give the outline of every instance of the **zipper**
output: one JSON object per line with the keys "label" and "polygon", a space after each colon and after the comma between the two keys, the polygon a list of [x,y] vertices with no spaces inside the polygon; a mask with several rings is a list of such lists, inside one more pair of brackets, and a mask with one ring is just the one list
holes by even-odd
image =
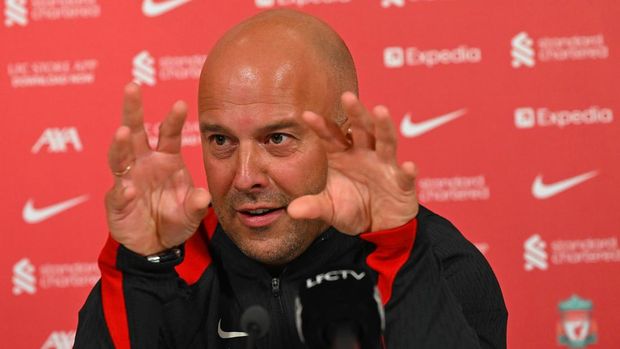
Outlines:
{"label": "zipper", "polygon": [[292,347],[290,335],[292,328],[289,323],[286,311],[285,305],[285,301],[282,296],[281,281],[280,277],[273,277],[271,281],[271,289],[273,297],[275,298],[279,306],[279,313],[278,311],[281,326],[279,327],[284,331],[280,334],[283,341],[283,348],[288,348]]}

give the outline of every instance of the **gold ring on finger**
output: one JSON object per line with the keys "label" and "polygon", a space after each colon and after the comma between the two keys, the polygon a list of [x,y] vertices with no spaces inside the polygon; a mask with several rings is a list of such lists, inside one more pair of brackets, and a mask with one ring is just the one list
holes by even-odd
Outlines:
{"label": "gold ring on finger", "polygon": [[119,171],[114,171],[112,172],[115,176],[120,177],[124,176],[125,175],[130,172],[131,169],[134,162],[135,161],[130,162],[123,170]]}

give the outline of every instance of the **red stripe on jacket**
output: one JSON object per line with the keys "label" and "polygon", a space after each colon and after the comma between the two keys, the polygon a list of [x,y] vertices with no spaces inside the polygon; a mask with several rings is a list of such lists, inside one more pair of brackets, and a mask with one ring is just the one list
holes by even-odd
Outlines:
{"label": "red stripe on jacket", "polygon": [[98,263],[101,271],[101,296],[102,300],[104,317],[112,340],[116,349],[130,349],[130,341],[124,294],[123,291],[123,276],[121,271],[116,268],[117,253],[119,247],[119,243],[109,237],[99,257]]}
{"label": "red stripe on jacket", "polygon": [[415,241],[417,226],[417,220],[413,219],[403,226],[387,230],[360,234],[360,238],[373,244],[377,247],[366,259],[367,265],[378,273],[378,280],[377,285],[381,294],[383,306],[387,304],[391,297],[394,281],[397,274],[409,258]]}
{"label": "red stripe on jacket", "polygon": [[203,226],[189,239],[185,242],[185,252],[183,262],[176,266],[175,269],[180,277],[189,285],[196,283],[201,276],[211,263],[212,260],[207,247],[208,241],[214,234],[218,221],[212,208],[210,208],[203,222]]}

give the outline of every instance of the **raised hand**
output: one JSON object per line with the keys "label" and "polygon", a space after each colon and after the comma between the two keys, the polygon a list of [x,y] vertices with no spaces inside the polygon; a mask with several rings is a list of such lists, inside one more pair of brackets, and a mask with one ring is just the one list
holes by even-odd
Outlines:
{"label": "raised hand", "polygon": [[180,153],[181,147],[181,133],[187,112],[187,106],[181,101],[175,103],[168,115],[161,125],[157,149],[151,149],[143,123],[143,112],[140,89],[138,85],[131,83],[125,87],[124,96],[122,126],[117,129],[109,152],[109,165],[115,177],[114,186],[107,192],[105,200],[108,225],[112,238],[132,251],[145,256],[159,252],[181,244],[194,233],[205,214],[211,195],[203,188],[195,188]]}
{"label": "raised hand", "polygon": [[299,197],[288,205],[288,214],[297,219],[321,219],[342,232],[351,235],[356,235],[363,232],[385,230],[403,225],[416,216],[419,208],[415,188],[416,166],[411,162],[406,162],[401,165],[397,164],[397,134],[389,113],[385,107],[379,105],[371,112],[366,109],[353,93],[347,92],[342,95],[341,101],[351,123],[349,134],[345,135],[337,124],[332,120],[308,111],[301,116],[309,126],[323,141],[328,153],[329,168],[326,188],[319,194]]}

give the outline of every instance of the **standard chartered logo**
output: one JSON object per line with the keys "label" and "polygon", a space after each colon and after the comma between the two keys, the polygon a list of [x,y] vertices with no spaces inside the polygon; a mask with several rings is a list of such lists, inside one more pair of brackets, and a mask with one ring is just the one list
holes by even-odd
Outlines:
{"label": "standard chartered logo", "polygon": [[526,32],[521,32],[513,37],[511,42],[512,48],[511,52],[512,60],[512,64],[513,68],[518,68],[524,66],[529,67],[533,67],[535,64],[535,52],[533,47],[534,41],[528,35]]}
{"label": "standard chartered logo", "polygon": [[145,84],[153,87],[156,83],[155,60],[148,51],[144,50],[134,56],[133,61],[132,73],[134,80],[137,84]]}
{"label": "standard chartered logo", "polygon": [[4,11],[5,17],[5,26],[10,27],[14,25],[25,26],[28,24],[28,12],[26,6],[28,1],[24,0],[5,0],[5,7]]}
{"label": "standard chartered logo", "polygon": [[524,267],[526,271],[530,271],[534,269],[547,270],[548,268],[548,255],[546,251],[546,242],[537,234],[533,235],[524,242],[524,257],[525,263]]}
{"label": "standard chartered logo", "polygon": [[13,266],[13,278],[12,276],[13,287],[12,291],[14,295],[28,294],[32,294],[36,293],[36,288],[35,267],[31,263],[28,258],[24,258],[19,261]]}

